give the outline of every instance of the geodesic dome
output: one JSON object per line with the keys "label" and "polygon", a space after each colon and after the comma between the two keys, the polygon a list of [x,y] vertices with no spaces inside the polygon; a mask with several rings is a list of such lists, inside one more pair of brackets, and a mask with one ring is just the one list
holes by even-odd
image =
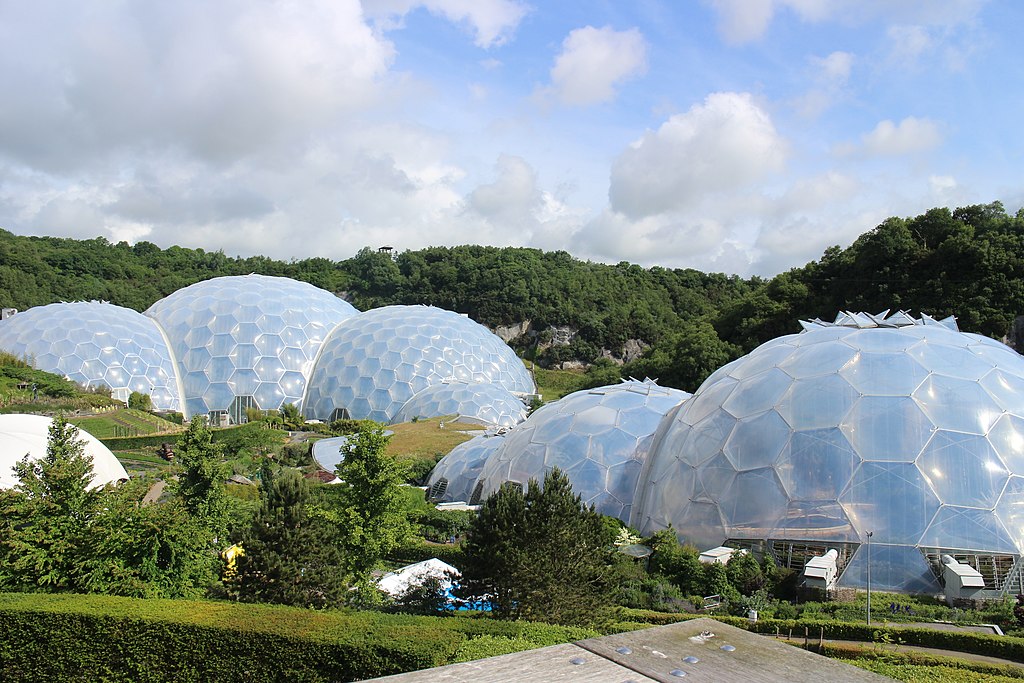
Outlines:
{"label": "geodesic dome", "polygon": [[830,548],[839,548],[841,585],[860,587],[865,583],[869,532],[872,582],[877,588],[912,592],[938,590],[936,565],[944,552],[983,568],[988,587],[1005,589],[1019,570],[1018,559],[1024,547],[1024,503],[1024,359],[1004,345],[984,337],[958,332],[954,321],[896,315],[840,314],[835,323],[805,322],[803,332],[774,339],[712,374],[660,432],[643,476],[631,523],[647,533],[672,524],[685,539],[706,548],[729,542],[761,548],[799,569],[807,558]]}
{"label": "geodesic dome", "polygon": [[526,419],[527,409],[523,401],[499,386],[487,383],[444,382],[426,387],[405,403],[392,420],[393,424],[407,422],[419,417],[426,418],[457,415],[461,420],[491,426],[511,428]]}
{"label": "geodesic dome", "polygon": [[185,287],[154,303],[145,313],[160,323],[167,335],[179,366],[185,395],[186,417],[214,412],[228,412],[233,423],[245,422],[245,408],[278,409],[285,403],[300,404],[315,359],[323,342],[340,322],[358,313],[351,305],[330,293],[312,285],[287,278],[253,275],[214,278]]}
{"label": "geodesic dome", "polygon": [[487,460],[504,442],[504,436],[500,434],[481,434],[457,446],[437,463],[431,473],[428,483],[428,499],[434,502],[443,502],[466,501],[475,504],[480,502],[480,491],[474,497],[474,487],[482,468]]}
{"label": "geodesic dome", "polygon": [[547,470],[556,466],[566,473],[576,494],[587,504],[593,504],[599,513],[628,520],[638,479],[654,434],[664,416],[689,397],[688,393],[646,381],[629,380],[618,384],[575,392],[540,408],[523,423],[508,433],[501,447],[488,459],[479,476],[484,497],[496,491],[506,481],[518,482],[525,487],[530,479],[542,481]]}
{"label": "geodesic dome", "polygon": [[32,308],[0,322],[0,348],[33,364],[35,368],[63,376],[84,386],[108,386],[115,398],[126,402],[133,391],[150,395],[154,408],[161,410],[181,410],[181,404],[177,377],[169,350],[158,325],[151,319],[133,310],[101,302],[54,303]]}
{"label": "geodesic dome", "polygon": [[[24,414],[0,414],[0,489],[13,488],[18,483],[15,477],[13,468],[24,456],[29,455],[32,460],[38,460],[46,455],[49,428],[53,419],[44,416]],[[90,488],[97,488],[129,478],[125,469],[109,449],[97,439],[83,430],[78,429],[78,439],[84,441],[84,453],[92,459],[94,473]]]}
{"label": "geodesic dome", "polygon": [[512,393],[532,394],[535,390],[531,376],[513,350],[485,327],[459,314],[434,307],[395,305],[370,310],[353,317],[341,324],[325,343],[312,374],[304,404],[307,417],[330,420],[343,416],[355,419],[367,418],[386,423],[391,421],[406,402],[428,386],[450,380],[496,384]]}

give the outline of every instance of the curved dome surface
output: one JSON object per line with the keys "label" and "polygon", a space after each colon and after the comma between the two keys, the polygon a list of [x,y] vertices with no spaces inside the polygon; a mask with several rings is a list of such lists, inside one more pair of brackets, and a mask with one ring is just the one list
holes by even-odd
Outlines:
{"label": "curved dome surface", "polygon": [[0,348],[20,358],[28,359],[38,369],[65,376],[84,386],[108,386],[115,398],[126,401],[133,390],[150,395],[154,409],[180,411],[181,405],[178,383],[172,358],[158,325],[151,319],[133,310],[101,302],[53,303],[32,308],[0,322]]}
{"label": "curved dome surface", "polygon": [[419,417],[426,418],[457,415],[463,420],[490,426],[511,428],[526,419],[527,409],[524,402],[500,386],[487,383],[444,382],[428,386],[405,403],[392,420],[396,424],[410,421]]}
{"label": "curved dome surface", "polygon": [[959,332],[951,320],[939,322],[926,316],[917,321],[900,312],[892,317],[842,313],[835,323],[807,323],[802,333],[777,338],[715,372],[662,430],[645,469],[631,523],[647,533],[671,524],[688,540],[709,548],[731,540],[845,548],[848,562],[840,585],[861,586],[865,578],[867,533],[871,532],[872,581],[880,590],[927,591],[938,589],[924,551],[1019,555],[1024,548],[1024,514],[1016,512],[1024,502],[1024,358],[994,340]]}
{"label": "curved dome surface", "polygon": [[234,423],[245,421],[245,408],[278,409],[284,403],[300,403],[315,359],[323,342],[340,322],[358,313],[351,305],[330,293],[312,285],[287,278],[256,275],[220,277],[197,283],[179,290],[152,305],[145,313],[157,320],[166,332],[179,366],[185,394],[185,412],[188,416],[226,410]]}
{"label": "curved dome surface", "polygon": [[304,404],[307,417],[333,421],[343,414],[355,419],[367,418],[386,423],[391,421],[406,402],[428,386],[450,380],[496,384],[513,393],[533,393],[535,389],[530,374],[515,353],[499,338],[483,326],[454,312],[427,306],[387,306],[362,313],[347,320],[337,328],[324,345],[313,372]]}
{"label": "curved dome surface", "polygon": [[[0,414],[0,488],[7,489],[12,488],[18,483],[12,468],[26,455],[30,455],[34,461],[46,456],[48,433],[53,419],[44,416],[24,414]],[[83,430],[78,430],[78,438],[84,442],[84,453],[92,458],[94,474],[90,488],[98,488],[110,483],[128,479],[128,475],[124,468],[110,450],[97,439]]]}
{"label": "curved dome surface", "polygon": [[659,386],[651,381],[630,380],[618,384],[575,392],[540,408],[523,423],[508,433],[500,449],[495,452],[483,468],[479,477],[484,497],[494,492],[506,481],[520,482],[524,487],[531,478],[542,482],[547,470],[556,466],[567,474],[575,492],[587,504],[593,504],[598,512],[628,521],[639,476],[655,433],[663,418],[691,395],[683,391]]}
{"label": "curved dome surface", "polygon": [[457,446],[437,463],[431,473],[428,483],[428,498],[434,502],[446,502],[465,501],[475,504],[480,502],[481,492],[474,493],[474,488],[480,472],[487,460],[504,442],[504,436],[499,434],[484,434],[475,437]]}

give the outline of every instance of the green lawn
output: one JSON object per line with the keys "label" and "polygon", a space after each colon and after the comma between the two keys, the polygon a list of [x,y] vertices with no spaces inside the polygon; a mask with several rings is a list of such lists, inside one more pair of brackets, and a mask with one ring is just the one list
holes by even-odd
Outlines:
{"label": "green lawn", "polygon": [[91,416],[70,418],[68,421],[97,438],[102,439],[127,436],[142,436],[159,433],[176,433],[182,431],[182,427],[174,423],[141,411],[129,409],[121,409],[112,412]]}

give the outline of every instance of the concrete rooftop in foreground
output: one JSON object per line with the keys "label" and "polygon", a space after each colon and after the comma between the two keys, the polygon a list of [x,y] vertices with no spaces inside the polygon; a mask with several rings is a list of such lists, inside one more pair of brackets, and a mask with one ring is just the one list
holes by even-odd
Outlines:
{"label": "concrete rooftop in foreground", "polygon": [[[885,677],[708,618],[701,618],[665,626],[640,630],[441,667],[385,677],[372,680],[399,683],[435,682],[454,683],[508,683],[512,681],[572,681],[582,683],[677,683],[681,681],[724,683],[757,681],[763,683],[845,683],[890,681]],[[701,637],[703,632],[712,632],[714,637]]]}

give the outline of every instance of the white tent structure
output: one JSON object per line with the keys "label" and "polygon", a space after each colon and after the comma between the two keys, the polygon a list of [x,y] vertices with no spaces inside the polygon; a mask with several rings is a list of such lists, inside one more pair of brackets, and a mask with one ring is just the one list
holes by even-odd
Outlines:
{"label": "white tent structure", "polygon": [[[48,431],[53,419],[44,416],[24,414],[0,414],[0,488],[6,489],[13,488],[17,483],[14,473],[14,467],[27,453],[33,459],[40,459],[46,454]],[[78,430],[79,438],[85,442],[85,454],[92,458],[94,471],[91,488],[98,488],[110,483],[128,479],[128,473],[110,450],[97,439],[84,431]]]}
{"label": "white tent structure", "polygon": [[427,579],[436,578],[441,580],[445,590],[450,590],[452,585],[452,578],[460,576],[460,572],[454,567],[436,558],[433,558],[403,567],[393,572],[386,574],[378,580],[377,584],[380,589],[396,598],[405,594],[411,587],[423,584]]}

